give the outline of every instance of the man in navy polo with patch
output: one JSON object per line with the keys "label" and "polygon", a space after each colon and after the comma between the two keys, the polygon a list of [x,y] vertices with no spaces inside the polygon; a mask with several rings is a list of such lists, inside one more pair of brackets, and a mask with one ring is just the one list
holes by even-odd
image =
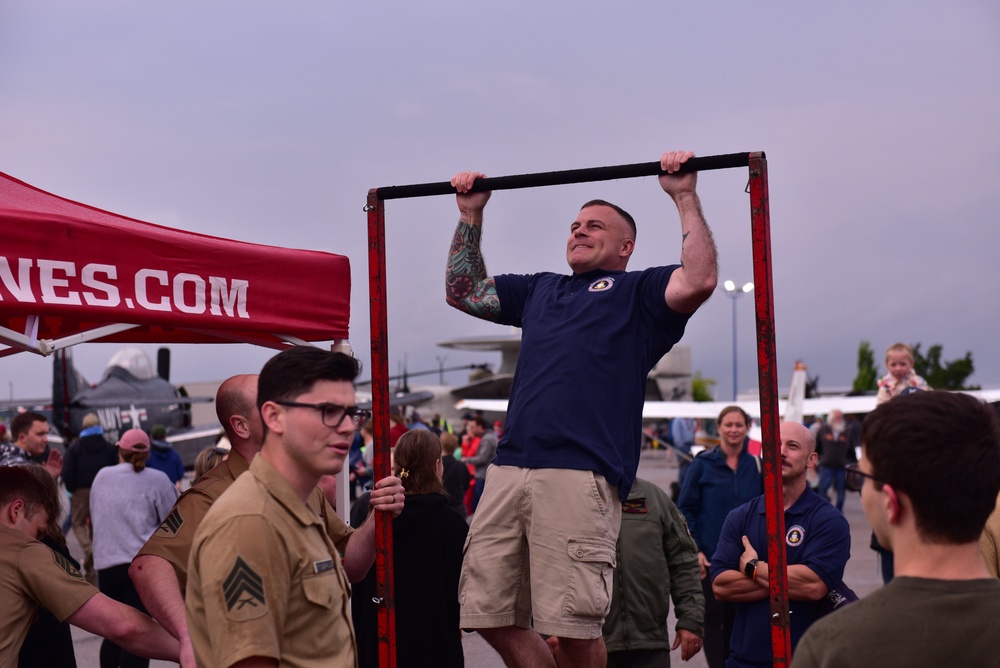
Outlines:
{"label": "man in navy polo with patch", "polygon": [[[782,472],[785,512],[787,569],[792,649],[813,622],[831,609],[827,594],[845,590],[842,580],[846,564],[850,557],[850,530],[846,518],[824,498],[815,493],[806,482],[806,471],[817,465],[816,441],[810,431],[800,423],[784,422],[780,425]],[[771,667],[773,657],[770,628],[769,575],[768,564],[759,556],[757,548],[766,556],[767,532],[764,497],[760,496],[730,512],[723,527],[715,554],[711,557],[711,575],[716,598],[738,603],[726,668]]]}
{"label": "man in navy polo with patch", "polygon": [[473,316],[522,328],[522,341],[504,429],[469,536],[460,587],[462,628],[477,629],[509,665],[552,666],[557,665],[540,634],[559,638],[560,660],[578,668],[607,665],[601,626],[608,611],[622,501],[627,499],[638,465],[642,408],[648,371],[680,340],[689,316],[714,292],[717,276],[716,250],[696,192],[696,174],[675,174],[693,153],[671,151],[662,155],[660,185],[677,206],[682,231],[681,263],[627,273],[626,266],[635,246],[636,224],[626,211],[601,199],[586,203],[570,226],[565,257],[574,274],[488,275],[480,250],[483,211],[491,193],[469,193],[480,172],[462,172],[452,179],[461,216],[450,250],[446,278],[447,303]]}

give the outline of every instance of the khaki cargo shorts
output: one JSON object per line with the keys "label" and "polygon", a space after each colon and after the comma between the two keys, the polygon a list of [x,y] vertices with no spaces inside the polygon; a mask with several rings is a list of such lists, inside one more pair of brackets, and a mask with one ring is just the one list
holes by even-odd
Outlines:
{"label": "khaki cargo shorts", "polygon": [[462,629],[513,627],[533,628],[540,634],[579,639],[600,638],[605,615],[609,612],[621,512],[618,489],[594,472],[564,469],[536,469],[491,465],[488,469],[484,493],[467,537],[459,590]]}

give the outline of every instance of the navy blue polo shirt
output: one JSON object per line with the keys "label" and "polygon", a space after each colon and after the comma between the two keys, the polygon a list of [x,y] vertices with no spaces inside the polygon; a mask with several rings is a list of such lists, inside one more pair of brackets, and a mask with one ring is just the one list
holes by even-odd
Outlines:
{"label": "navy blue polo shirt", "polygon": [[[785,513],[785,545],[788,565],[806,565],[832,589],[841,582],[846,564],[850,557],[850,529],[846,518],[830,503],[807,486],[800,498]],[[762,560],[767,561],[767,535],[765,502],[762,495],[734,509],[724,523],[717,549],[711,559],[711,576],[713,580],[724,570],[740,570],[739,561],[744,549],[741,536],[746,535]],[[766,597],[757,602],[735,604],[737,609],[731,641],[731,654],[726,663],[726,668],[771,666],[773,659],[770,628],[770,601]],[[812,601],[794,601],[790,602],[791,645],[793,650],[809,626],[823,614],[824,608]]]}
{"label": "navy blue polo shirt", "polygon": [[631,272],[598,270],[571,276],[548,273],[529,275],[502,275],[494,277],[501,310],[497,323],[522,327],[522,342],[503,431],[494,463],[529,468],[557,468],[595,471],[618,487],[622,500],[626,500],[637,470],[641,439],[641,415],[648,372],[681,337],[690,315],[675,313],[665,303],[665,288],[676,265]]}

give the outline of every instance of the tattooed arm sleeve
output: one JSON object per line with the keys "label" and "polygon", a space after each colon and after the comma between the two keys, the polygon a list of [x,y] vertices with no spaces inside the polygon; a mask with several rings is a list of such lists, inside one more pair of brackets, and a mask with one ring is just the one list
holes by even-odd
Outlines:
{"label": "tattooed arm sleeve", "polygon": [[494,322],[499,317],[500,307],[493,278],[487,276],[484,260],[481,253],[480,246],[482,227],[476,224],[469,224],[459,221],[449,252],[446,273],[446,300],[448,304],[471,315]]}

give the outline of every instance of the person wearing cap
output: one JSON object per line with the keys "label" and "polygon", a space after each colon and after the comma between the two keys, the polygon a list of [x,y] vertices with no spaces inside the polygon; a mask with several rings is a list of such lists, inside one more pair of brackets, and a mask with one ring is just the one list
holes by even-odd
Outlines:
{"label": "person wearing cap", "polygon": [[[126,431],[117,444],[119,464],[101,469],[95,476],[90,494],[91,515],[94,534],[94,566],[97,571],[99,590],[112,599],[146,612],[128,573],[133,557],[166,517],[178,496],[177,490],[164,473],[146,467],[151,442],[143,430],[135,428]],[[106,638],[101,645],[101,665],[148,666],[148,661],[129,653]]]}
{"label": "person wearing cap", "polygon": [[172,483],[180,490],[180,483],[184,475],[184,466],[180,455],[173,449],[173,445],[166,440],[166,428],[161,424],[155,424],[150,431],[150,441],[151,449],[147,464],[149,468],[161,471],[166,474]]}
{"label": "person wearing cap", "polygon": [[90,508],[90,493],[93,482],[99,471],[105,467],[117,465],[118,457],[114,447],[104,438],[102,427],[96,413],[88,413],[83,419],[81,431],[78,438],[67,449],[62,468],[62,476],[67,492],[71,494],[70,504],[71,510],[72,529],[80,545],[84,555],[83,567],[85,576],[90,582],[95,582],[92,543],[92,530]]}

